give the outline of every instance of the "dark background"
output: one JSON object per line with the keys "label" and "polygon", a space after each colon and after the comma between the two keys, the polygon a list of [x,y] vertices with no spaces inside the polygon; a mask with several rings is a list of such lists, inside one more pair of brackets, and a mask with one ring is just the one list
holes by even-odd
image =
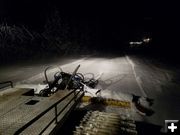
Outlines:
{"label": "dark background", "polygon": [[152,9],[151,5],[145,3],[127,2],[111,2],[101,1],[97,2],[93,1],[63,1],[65,2],[55,0],[51,1],[45,0],[25,0],[27,1],[21,0],[4,0],[3,4],[1,4],[2,8],[1,9],[1,14],[6,20],[10,19],[14,23],[24,23],[35,29],[40,29],[44,24],[49,13],[52,11],[55,6],[59,11],[62,18],[67,20],[70,23],[75,25],[79,24],[80,25],[95,25],[96,29],[102,33],[104,33],[103,30],[108,32],[106,34],[118,36],[120,37],[128,34],[132,32],[134,33],[138,31],[152,31]]}
{"label": "dark background", "polygon": [[[153,42],[144,50],[150,52],[150,54],[157,54],[163,56],[173,56],[177,57],[179,54],[178,48],[179,44],[178,40],[178,34],[179,25],[177,17],[178,12],[171,10],[171,6],[164,7],[163,3],[156,3],[136,1],[120,1],[116,2],[108,1],[84,1],[82,0],[76,1],[40,0],[5,0],[3,1],[1,0],[0,7],[1,22],[7,22],[11,24],[24,25],[33,30],[40,32],[44,31],[44,26],[46,22],[48,17],[55,9],[59,11],[60,18],[70,27],[71,34],[71,38],[80,38],[77,33],[84,33],[81,35],[88,35],[87,38],[89,38],[88,43],[85,43],[84,46],[89,46],[98,50],[106,50],[117,51],[117,49],[122,49],[126,48],[129,41],[138,41],[145,37],[153,37]],[[76,31],[74,35],[73,36],[73,31]],[[143,52],[144,47],[140,52]]]}

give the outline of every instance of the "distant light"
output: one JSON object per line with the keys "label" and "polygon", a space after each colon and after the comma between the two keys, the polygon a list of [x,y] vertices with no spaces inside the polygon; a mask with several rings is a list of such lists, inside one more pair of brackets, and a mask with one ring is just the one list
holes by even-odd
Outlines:
{"label": "distant light", "polygon": [[139,42],[135,42],[135,44],[142,44],[144,42],[141,41]]}
{"label": "distant light", "polygon": [[130,45],[139,45],[143,43],[144,42],[141,41],[137,42],[129,42]]}
{"label": "distant light", "polygon": [[134,44],[134,42],[129,42],[130,45]]}
{"label": "distant light", "polygon": [[149,38],[145,38],[144,37],[143,42],[148,43],[152,40]]}

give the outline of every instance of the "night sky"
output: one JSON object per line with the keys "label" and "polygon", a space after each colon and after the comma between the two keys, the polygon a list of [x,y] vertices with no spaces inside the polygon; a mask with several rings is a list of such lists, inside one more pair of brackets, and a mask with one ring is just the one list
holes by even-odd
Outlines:
{"label": "night sky", "polygon": [[120,1],[116,2],[108,1],[96,1],[84,0],[72,1],[68,0],[64,1],[56,0],[0,0],[0,8],[1,22],[6,22],[19,25],[23,24],[24,25],[34,30],[39,30],[39,31],[43,30],[45,24],[48,16],[53,12],[54,8],[58,9],[61,17],[64,20],[71,26],[83,31],[89,30],[95,35],[97,42],[105,43],[110,44],[108,43],[113,43],[113,45],[118,44],[122,42],[126,42],[132,40],[138,40],[144,37],[144,35],[152,36],[152,27],[153,29],[152,20],[152,14],[153,9],[151,4],[149,3],[133,1]]}
{"label": "night sky", "polygon": [[170,7],[168,2],[165,7],[164,3],[157,3],[153,4],[149,1],[144,2],[140,1],[106,1],[101,0],[97,1],[89,0],[72,0],[74,1],[66,0],[63,1],[59,0],[0,0],[0,19],[1,23],[6,22],[9,24],[24,25],[28,28],[32,30],[36,30],[42,32],[47,19],[54,10],[57,9],[62,20],[66,23],[72,28],[80,32],[85,33],[90,33],[92,35],[91,40],[95,40],[91,43],[96,47],[103,48],[115,48],[115,50],[124,44],[130,41],[136,41],[141,39],[146,36],[153,37],[152,52],[152,55],[155,51],[161,55],[163,53],[169,57],[176,54],[179,55],[179,33],[180,28],[179,13],[175,8]]}
{"label": "night sky", "polygon": [[150,24],[152,20],[152,14],[151,12],[152,10],[150,5],[146,3],[124,2],[116,2],[98,1],[100,2],[94,1],[85,1],[81,0],[77,1],[71,1],[67,0],[63,2],[64,1],[52,0],[25,0],[27,1],[21,0],[1,0],[1,11],[0,9],[1,18],[9,18],[14,21],[17,22],[27,23],[27,24],[38,27],[38,25],[40,25],[45,22],[45,18],[47,17],[49,12],[51,12],[54,7],[58,8],[62,17],[67,19],[73,22],[78,22],[82,23],[87,21],[92,22],[98,22],[108,27],[112,24],[117,27],[117,26],[123,28],[125,27],[131,29],[131,28],[142,27],[147,27],[143,25],[148,25],[148,23]]}

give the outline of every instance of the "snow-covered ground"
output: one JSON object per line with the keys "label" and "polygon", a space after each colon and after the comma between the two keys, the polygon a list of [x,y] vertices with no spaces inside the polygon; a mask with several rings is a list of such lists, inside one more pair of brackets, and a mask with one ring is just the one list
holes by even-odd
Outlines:
{"label": "snow-covered ground", "polygon": [[[91,77],[93,76],[99,78],[99,83],[98,88],[102,89],[101,95],[104,97],[113,98],[123,100],[132,100],[132,94],[139,96],[148,97],[154,99],[154,104],[151,106],[155,113],[151,116],[144,116],[138,115],[136,120],[142,120],[154,124],[163,126],[166,119],[180,119],[180,84],[178,79],[180,74],[179,69],[173,68],[173,69],[160,65],[159,66],[155,64],[150,60],[146,58],[141,58],[133,56],[124,55],[119,57],[95,57],[73,58],[69,59],[59,60],[58,59],[44,63],[34,64],[36,65],[31,64],[15,66],[4,68],[0,68],[0,81],[11,80],[15,82],[17,88],[21,84],[37,84],[41,83],[45,80],[43,73],[44,69],[49,65],[57,65],[61,67],[65,72],[72,72],[80,63],[81,67],[78,71],[82,73],[87,77]],[[50,70],[49,72],[54,72],[58,70],[56,67]]]}

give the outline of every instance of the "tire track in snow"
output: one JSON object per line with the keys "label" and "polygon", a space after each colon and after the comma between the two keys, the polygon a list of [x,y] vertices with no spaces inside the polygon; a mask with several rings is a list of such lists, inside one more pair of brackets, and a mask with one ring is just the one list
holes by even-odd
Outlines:
{"label": "tire track in snow", "polygon": [[134,76],[139,87],[143,96],[146,97],[147,97],[147,95],[144,90],[142,86],[142,81],[140,77],[138,76],[137,75],[135,69],[135,65],[131,59],[126,55],[126,58],[128,62],[131,66]]}

